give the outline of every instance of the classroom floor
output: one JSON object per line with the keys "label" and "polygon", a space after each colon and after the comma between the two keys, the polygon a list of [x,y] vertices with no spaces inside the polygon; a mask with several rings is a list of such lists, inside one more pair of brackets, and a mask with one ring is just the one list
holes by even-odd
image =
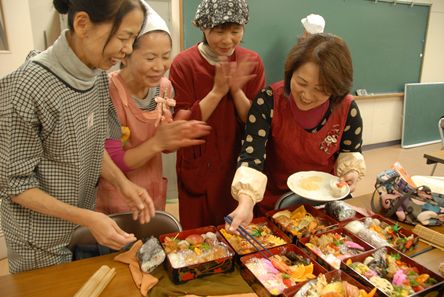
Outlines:
{"label": "classroom floor", "polygon": [[[380,148],[371,149],[363,151],[367,166],[367,175],[360,181],[356,190],[353,196],[358,196],[373,192],[376,175],[386,169],[390,168],[391,164],[398,160],[401,163],[410,175],[430,175],[433,165],[427,165],[423,156],[424,153],[436,151],[441,149],[441,143],[440,143],[408,149],[402,149],[400,145],[396,145]],[[178,218],[178,205],[177,198],[169,197],[166,210]],[[7,260],[0,260],[0,275],[8,274]],[[444,164],[438,164],[434,176],[444,176]],[[177,197],[177,191],[172,191],[172,196]]]}

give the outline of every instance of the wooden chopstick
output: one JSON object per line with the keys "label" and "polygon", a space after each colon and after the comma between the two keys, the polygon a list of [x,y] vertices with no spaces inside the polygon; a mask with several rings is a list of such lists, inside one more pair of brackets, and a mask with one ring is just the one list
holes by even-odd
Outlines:
{"label": "wooden chopstick", "polygon": [[[263,257],[268,258],[274,255],[265,247],[253,236],[246,230],[241,226],[239,226],[238,229],[239,234],[257,250]],[[229,216],[225,216],[224,219],[227,223],[231,225],[233,219]],[[256,244],[260,246],[256,246],[256,245]],[[267,254],[264,253],[266,252]]]}
{"label": "wooden chopstick", "polygon": [[106,287],[111,281],[116,274],[115,269],[116,268],[111,268],[107,273],[102,279],[94,290],[90,296],[91,297],[98,297],[103,291]]}
{"label": "wooden chopstick", "polygon": [[116,275],[115,268],[111,268],[106,265],[102,265],[87,281],[81,288],[73,297],[98,297],[106,287],[115,275]]}

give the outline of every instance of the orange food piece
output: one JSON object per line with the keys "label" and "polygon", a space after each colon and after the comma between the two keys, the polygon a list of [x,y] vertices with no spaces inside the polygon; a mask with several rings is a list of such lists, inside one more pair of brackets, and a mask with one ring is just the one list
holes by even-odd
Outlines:
{"label": "orange food piece", "polygon": [[300,206],[292,212],[291,217],[293,219],[300,219],[304,218],[307,213],[304,206]]}
{"label": "orange food piece", "polygon": [[429,275],[427,274],[423,274],[419,275],[415,280],[420,284],[423,284],[424,283],[429,279]]}
{"label": "orange food piece", "polygon": [[310,265],[305,266],[305,270],[304,274],[306,275],[309,274],[313,274],[314,268],[313,263],[308,264]]}
{"label": "orange food piece", "polygon": [[340,181],[336,183],[336,186],[340,188],[341,188],[347,185],[347,182],[343,181]]}
{"label": "orange food piece", "polygon": [[301,264],[295,267],[291,267],[291,272],[290,274],[292,278],[297,279],[303,278],[305,275],[305,266]]}
{"label": "orange food piece", "polygon": [[343,297],[343,295],[337,292],[330,292],[320,295],[320,297]]}
{"label": "orange food piece", "polygon": [[204,242],[204,239],[201,235],[197,234],[191,234],[185,238],[186,241],[193,245],[199,244]]}

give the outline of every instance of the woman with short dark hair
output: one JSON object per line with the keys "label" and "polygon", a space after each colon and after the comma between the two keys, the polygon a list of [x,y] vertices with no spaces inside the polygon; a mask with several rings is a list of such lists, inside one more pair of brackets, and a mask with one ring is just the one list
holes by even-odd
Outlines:
{"label": "woman with short dark hair", "polygon": [[263,215],[269,210],[273,209],[278,199],[288,191],[287,178],[294,173],[304,171],[320,171],[336,175],[349,184],[351,192],[355,189],[358,179],[364,175],[365,163],[361,152],[362,140],[362,121],[357,104],[349,93],[352,87],[353,73],[351,56],[348,47],[342,39],[333,35],[320,33],[311,36],[296,44],[289,53],[285,65],[285,79],[271,85],[258,94],[249,112],[244,140],[238,163],[238,168],[232,184],[232,195],[239,203],[235,211],[230,214],[234,218],[230,230],[234,231],[241,224],[248,224],[252,219],[254,205],[256,215]]}

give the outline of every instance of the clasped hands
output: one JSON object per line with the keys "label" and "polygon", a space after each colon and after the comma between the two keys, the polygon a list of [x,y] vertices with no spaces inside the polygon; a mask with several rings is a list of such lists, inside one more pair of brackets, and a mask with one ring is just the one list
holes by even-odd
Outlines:
{"label": "clasped hands", "polygon": [[250,80],[256,76],[256,74],[252,74],[252,72],[257,63],[253,56],[250,55],[239,58],[237,61],[228,61],[227,57],[219,57],[219,62],[214,66],[216,67],[215,76],[214,89],[224,95],[229,92],[233,95],[241,90],[244,85]]}

